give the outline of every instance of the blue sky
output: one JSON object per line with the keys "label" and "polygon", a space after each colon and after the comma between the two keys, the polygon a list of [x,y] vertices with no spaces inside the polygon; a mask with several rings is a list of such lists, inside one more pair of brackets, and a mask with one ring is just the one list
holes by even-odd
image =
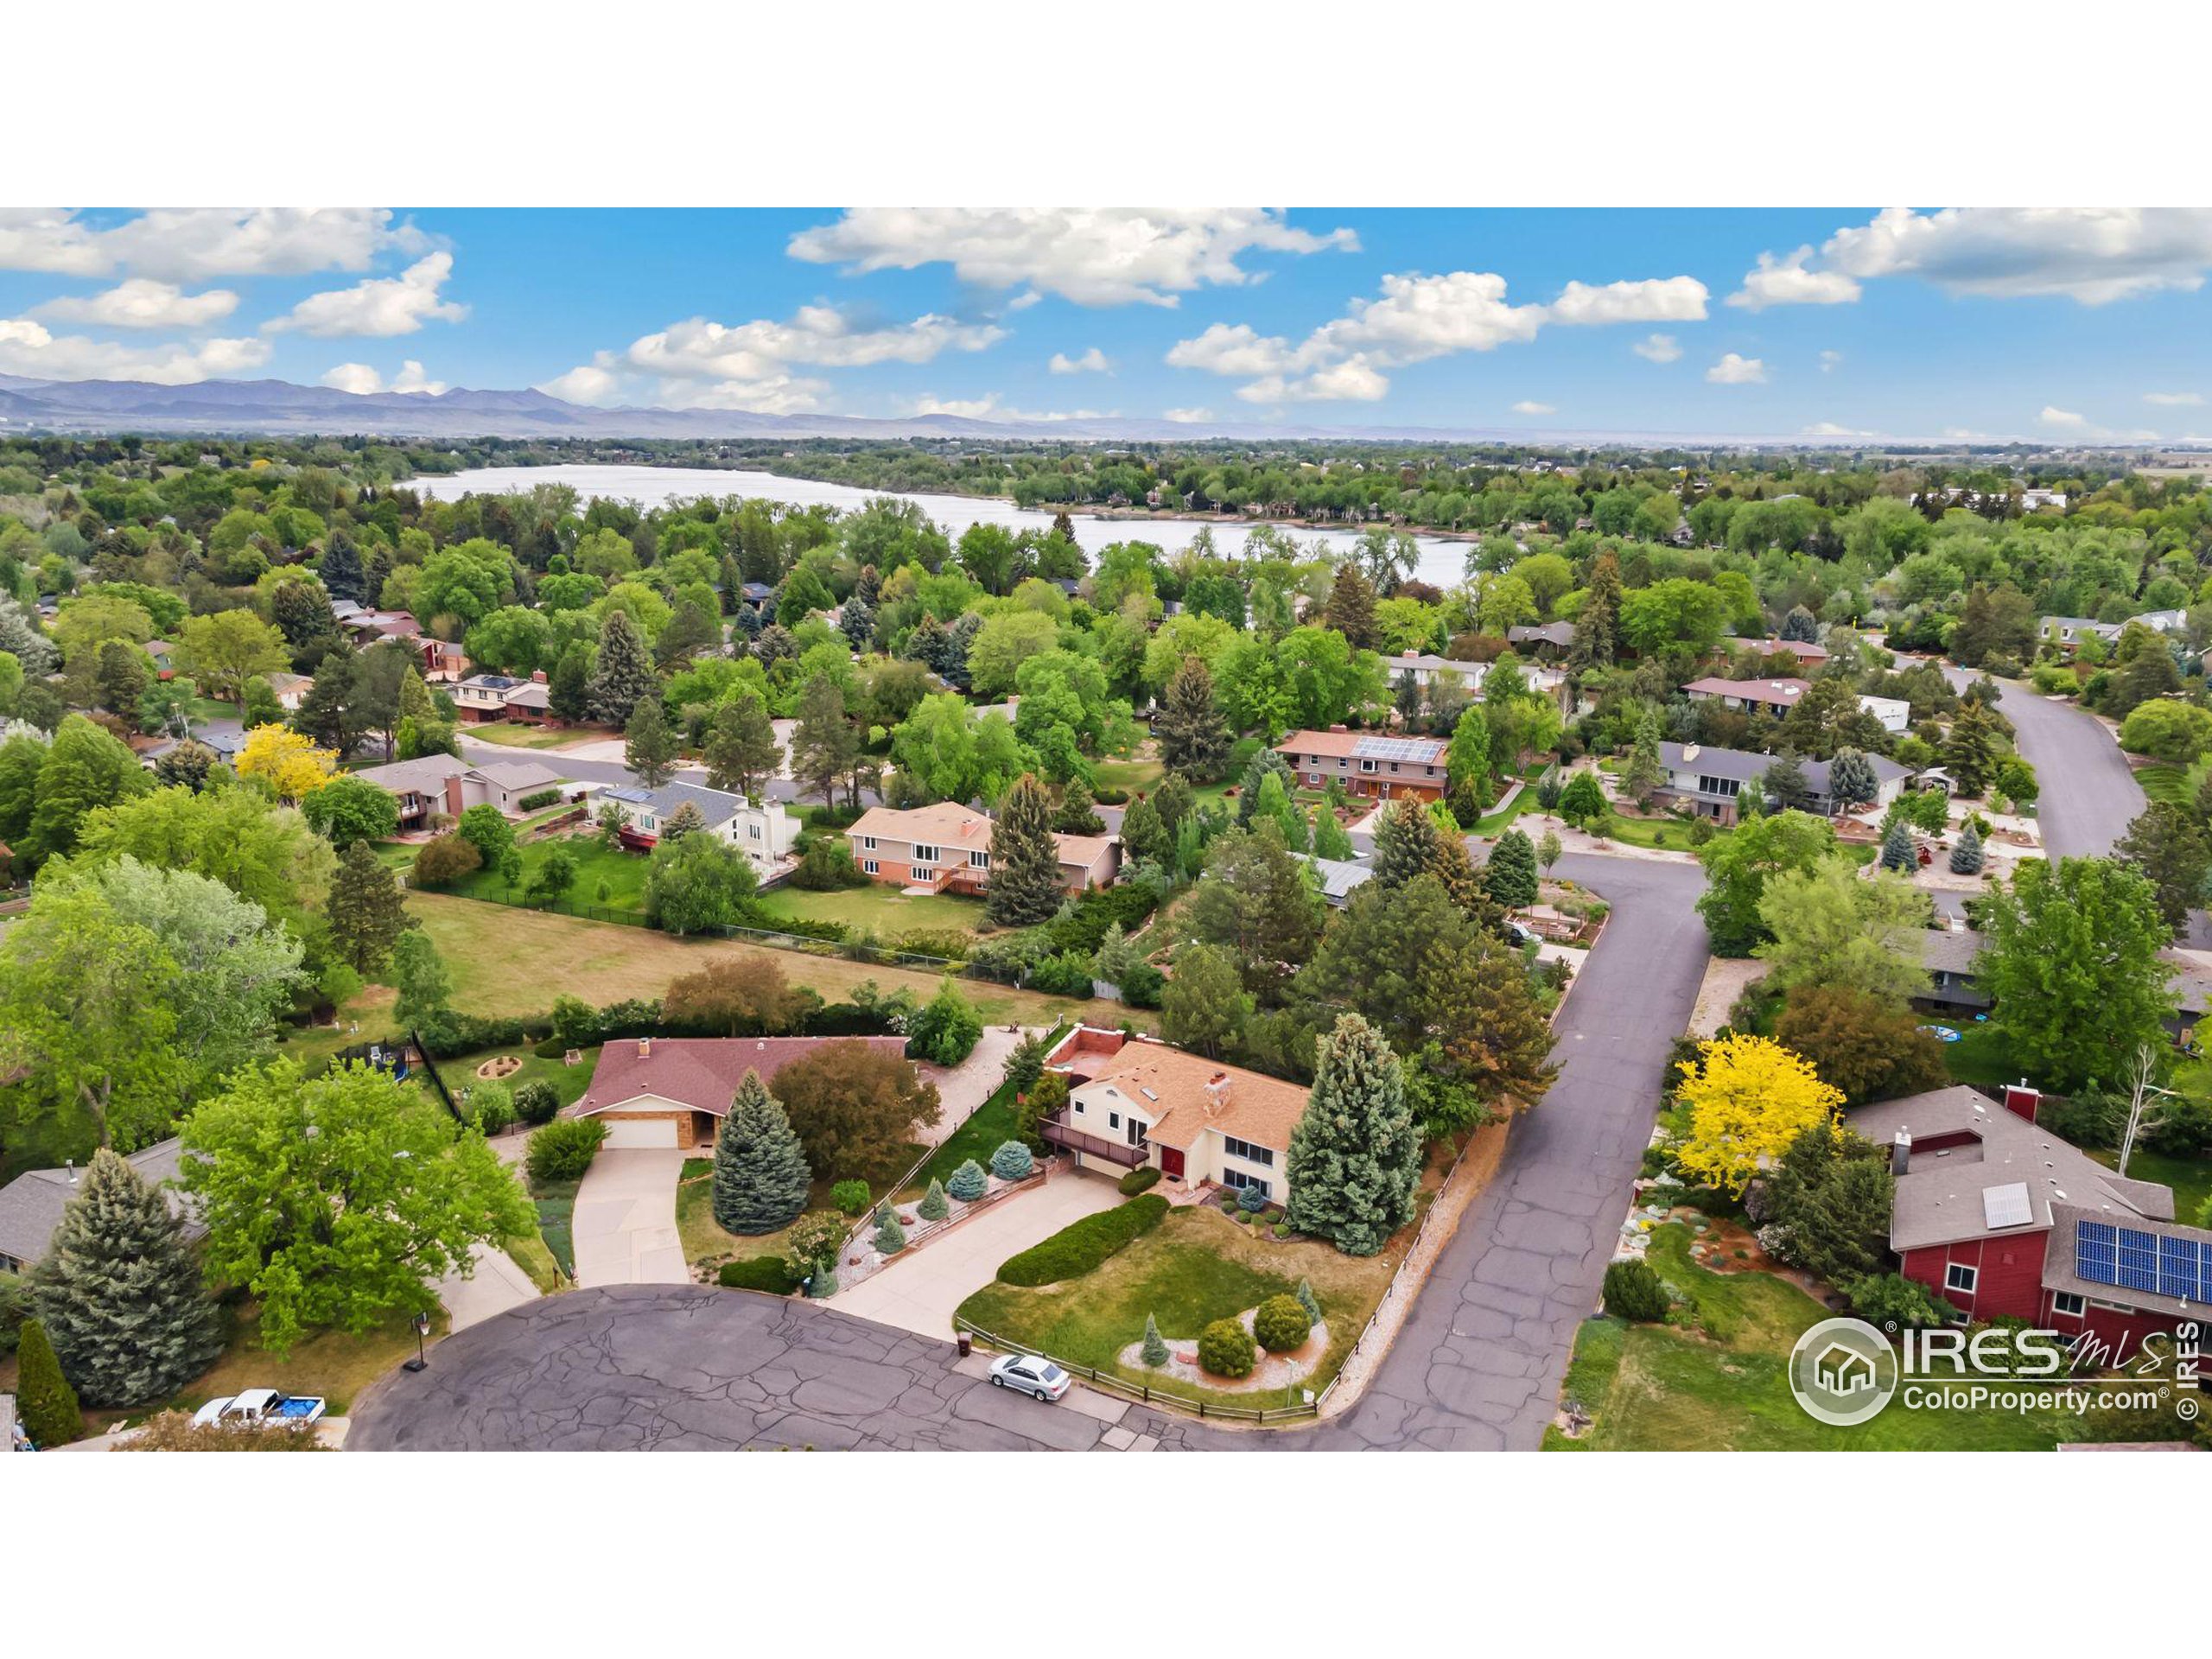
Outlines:
{"label": "blue sky", "polygon": [[47,378],[272,377],[364,391],[539,385],[580,401],[888,416],[940,410],[990,418],[1088,413],[1224,422],[1710,434],[2178,439],[2210,432],[2212,213],[1834,208],[1719,211],[1201,210],[502,211],[0,212],[0,372]]}

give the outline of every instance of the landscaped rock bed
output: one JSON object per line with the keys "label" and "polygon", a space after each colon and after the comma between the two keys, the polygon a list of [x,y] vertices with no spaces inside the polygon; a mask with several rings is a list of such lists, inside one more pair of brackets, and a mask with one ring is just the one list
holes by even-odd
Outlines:
{"label": "landscaped rock bed", "polygon": [[499,1081],[512,1075],[522,1068],[524,1062],[522,1057],[512,1055],[501,1055],[487,1059],[475,1068],[475,1077],[485,1081]]}
{"label": "landscaped rock bed", "polygon": [[[1116,1359],[1126,1374],[1161,1383],[1179,1382],[1227,1393],[1257,1392],[1285,1389],[1300,1383],[1314,1373],[1328,1350],[1330,1337],[1326,1321],[1316,1322],[1306,1343],[1299,1348],[1280,1355],[1259,1349],[1252,1374],[1238,1380],[1205,1372],[1198,1363],[1198,1340],[1168,1340],[1169,1362],[1157,1368],[1147,1366],[1142,1358],[1142,1338],[1121,1349]],[[1257,1309],[1249,1307],[1236,1316],[1248,1334],[1253,1331]]]}

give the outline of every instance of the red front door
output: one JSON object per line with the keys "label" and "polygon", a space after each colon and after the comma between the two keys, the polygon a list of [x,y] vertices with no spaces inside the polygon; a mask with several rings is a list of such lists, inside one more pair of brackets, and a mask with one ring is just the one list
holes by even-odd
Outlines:
{"label": "red front door", "polygon": [[1158,1148],[1160,1166],[1163,1175],[1170,1179],[1181,1179],[1185,1173],[1185,1153],[1181,1150],[1161,1146]]}

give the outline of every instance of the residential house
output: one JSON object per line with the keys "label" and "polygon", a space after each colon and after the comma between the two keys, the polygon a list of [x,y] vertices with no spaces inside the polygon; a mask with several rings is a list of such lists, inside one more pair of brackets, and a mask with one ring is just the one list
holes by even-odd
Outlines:
{"label": "residential house", "polygon": [[1408,651],[1380,658],[1386,681],[1395,687],[1403,675],[1410,674],[1417,685],[1426,688],[1433,684],[1441,675],[1454,675],[1469,693],[1477,694],[1491,665],[1488,663],[1457,660],[1433,654]]}
{"label": "residential house", "polygon": [[[73,1165],[61,1167],[29,1170],[0,1189],[0,1272],[22,1273],[45,1256],[67,1203],[77,1193],[84,1172]],[[182,1155],[180,1140],[172,1138],[127,1155],[126,1160],[149,1185],[161,1185],[179,1176]],[[186,1237],[195,1240],[206,1233],[191,1200],[181,1192],[168,1189],[163,1194],[173,1214],[182,1218]]]}
{"label": "residential house", "polygon": [[[948,801],[912,810],[872,807],[845,832],[855,862],[873,880],[902,887],[974,894],[988,887],[994,818],[988,813]],[[1062,884],[1070,893],[1112,886],[1120,874],[1122,852],[1117,836],[1054,834]]]}
{"label": "residential house", "polygon": [[1079,1026],[1047,1056],[1046,1067],[1068,1077],[1071,1100],[1065,1112],[1039,1126],[1045,1139],[1073,1153],[1078,1166],[1117,1174],[1147,1165],[1160,1168],[1164,1181],[1175,1186],[1253,1189],[1274,1204],[1288,1201],[1287,1153],[1293,1133],[1306,1109],[1309,1090],[1300,1085],[1203,1058],[1147,1037]]}
{"label": "residential house", "polygon": [[2094,619],[2073,616],[2047,615],[2039,619],[2038,633],[2041,639],[2070,652],[2079,646],[2085,639],[2094,637],[2107,644],[2116,640],[2121,630],[2120,625],[2102,623]]}
{"label": "residential house", "polygon": [[351,636],[357,648],[370,645],[389,639],[412,640],[421,636],[420,626],[410,613],[404,611],[360,610],[349,617],[340,618],[340,627]]}
{"label": "residential house", "polygon": [[566,1118],[598,1118],[608,1129],[603,1146],[609,1149],[673,1148],[712,1146],[747,1071],[755,1071],[770,1087],[784,1066],[834,1044],[857,1044],[879,1053],[903,1059],[906,1043],[899,1035],[839,1038],[781,1037],[720,1039],[641,1038],[610,1041],[604,1045],[589,1087],[580,1099],[560,1114]]}
{"label": "residential house", "polygon": [[756,612],[764,612],[775,599],[775,588],[771,585],[753,581],[749,581],[741,584],[738,592],[738,598],[741,603]]}
{"label": "residential house", "polygon": [[424,636],[416,642],[421,660],[421,671],[426,681],[448,683],[464,677],[469,661],[460,645]]}
{"label": "residential house", "polygon": [[1817,669],[1827,662],[1830,654],[1825,647],[1814,643],[1784,639],[1773,636],[1762,639],[1730,638],[1721,640],[1719,649],[1724,656],[1751,649],[1769,658],[1784,655],[1793,658],[1801,665]]}
{"label": "residential house", "polygon": [[265,677],[280,706],[288,711],[296,711],[314,683],[313,677],[285,671],[270,673]]}
{"label": "residential house", "polygon": [[1446,791],[1446,742],[1440,739],[1389,736],[1334,727],[1325,732],[1306,730],[1293,733],[1276,746],[1302,786],[1320,791],[1332,780],[1340,782],[1351,796],[1382,799],[1409,798],[1425,801],[1439,799]]}
{"label": "residential house", "polygon": [[1725,708],[1780,720],[1810,690],[1809,683],[1799,677],[1741,681],[1715,677],[1707,677],[1687,683],[1682,689],[1691,702],[1718,702]]}
{"label": "residential house", "polygon": [[175,672],[174,658],[175,648],[171,642],[156,639],[147,643],[143,648],[155,664],[158,680],[166,682],[173,678]]}
{"label": "residential house", "polygon": [[1885,732],[1892,734],[1900,734],[1908,731],[1910,721],[1910,703],[1905,700],[1862,694],[1857,699],[1862,711],[1873,716]]}
{"label": "residential house", "polygon": [[1552,660],[1564,655],[1573,645],[1574,625],[1565,620],[1537,625],[1516,625],[1509,628],[1507,637],[1513,646],[1541,659]]}
{"label": "residential house", "polygon": [[550,719],[549,688],[545,673],[539,670],[525,679],[490,673],[474,675],[457,681],[451,691],[461,718],[474,724],[505,719],[540,725]]}
{"label": "residential house", "polygon": [[1918,1001],[1942,1012],[1973,1014],[1988,1010],[1993,1000],[1981,989],[1974,975],[1984,937],[1978,931],[1966,928],[1923,929],[1918,942],[1923,965],[1930,973],[1930,988]]}
{"label": "residential house", "polygon": [[1943,1298],[1970,1321],[2014,1318],[2070,1336],[2087,1333],[2123,1356],[2148,1337],[2201,1319],[2212,1294],[2212,1232],[2177,1223],[2173,1192],[2158,1183],[2123,1178],[2037,1123],[2038,1090],[2013,1084],[1998,1102],[1962,1085],[1868,1105],[1847,1114],[1851,1128],[1889,1149],[1895,1186],[1888,1243],[1904,1274]]}
{"label": "residential house", "polygon": [[640,784],[594,784],[582,797],[588,813],[595,819],[606,806],[615,806],[623,818],[618,838],[633,850],[648,851],[658,844],[665,821],[686,804],[699,809],[705,832],[746,853],[763,875],[776,870],[789,855],[799,830],[782,801],[765,799],[756,802],[743,794],[672,781],[654,789]]}
{"label": "residential house", "polygon": [[[1668,780],[1654,791],[1654,802],[1667,807],[1682,807],[1725,824],[1736,822],[1738,798],[1775,763],[1774,757],[1763,753],[1667,741],[1659,746]],[[1858,810],[1879,812],[1895,801],[1911,772],[1887,757],[1870,754],[1866,758],[1875,771],[1878,785],[1876,801]],[[1809,797],[1808,810],[1822,816],[1836,817],[1837,810],[1829,796],[1829,766],[1827,762],[1808,760],[1800,762]]]}
{"label": "residential house", "polygon": [[509,818],[523,816],[522,801],[551,791],[559,792],[564,781],[561,775],[539,762],[521,760],[474,764],[438,753],[351,773],[393,794],[399,809],[399,827],[404,831],[428,828],[434,815],[456,820],[468,808],[490,804]]}
{"label": "residential house", "polygon": [[1325,904],[1332,908],[1341,909],[1348,903],[1352,892],[1373,877],[1372,867],[1356,860],[1336,860],[1294,852],[1292,856],[1310,867],[1314,873]]}

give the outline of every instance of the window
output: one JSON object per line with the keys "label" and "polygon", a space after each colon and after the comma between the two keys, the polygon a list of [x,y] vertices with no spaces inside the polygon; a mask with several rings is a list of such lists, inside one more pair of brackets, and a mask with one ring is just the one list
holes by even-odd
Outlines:
{"label": "window", "polygon": [[940,857],[940,850],[937,846],[917,843],[912,848],[912,858],[918,863],[934,863]]}
{"label": "window", "polygon": [[1222,1179],[1224,1186],[1234,1189],[1248,1189],[1255,1191],[1263,1198],[1270,1196],[1270,1184],[1267,1179],[1247,1174],[1236,1169],[1224,1169]]}
{"label": "window", "polygon": [[1953,1262],[1946,1267],[1945,1290],[1969,1295],[1974,1293],[1978,1277],[1978,1271],[1974,1267]]}
{"label": "window", "polygon": [[861,867],[864,873],[871,875],[874,875],[880,873],[879,861],[872,860],[863,861]]}
{"label": "window", "polygon": [[980,868],[988,868],[990,862],[990,854],[987,851],[969,851],[969,862],[971,867]]}
{"label": "window", "polygon": [[1360,771],[1365,773],[1373,773],[1376,769],[1376,764],[1373,760],[1366,759],[1362,759],[1360,762]]}
{"label": "window", "polygon": [[1319,789],[1322,785],[1322,780],[1320,775],[1318,772],[1308,772],[1306,776],[1306,780],[1309,787]]}
{"label": "window", "polygon": [[748,825],[748,834],[751,838],[757,841],[762,838],[762,832],[760,825],[756,823]]}
{"label": "window", "polygon": [[1077,1100],[1072,1103],[1072,1109],[1074,1115],[1080,1116],[1085,1115],[1085,1106],[1080,1100]]}
{"label": "window", "polygon": [[912,880],[917,882],[930,881],[936,880],[937,873],[934,868],[917,866],[912,868],[910,874]]}
{"label": "window", "polygon": [[877,850],[877,839],[872,836],[861,836],[861,845],[864,850],[870,851]]}
{"label": "window", "polygon": [[1272,1149],[1253,1144],[1236,1137],[1224,1136],[1224,1148],[1227,1154],[1264,1166],[1273,1167],[1275,1154]]}
{"label": "window", "polygon": [[639,822],[639,827],[644,831],[650,832],[655,830],[656,820],[652,813],[644,814]]}
{"label": "window", "polygon": [[1122,1126],[1122,1120],[1121,1114],[1117,1111],[1109,1111],[1109,1128],[1118,1130]]}
{"label": "window", "polygon": [[2085,1311],[2085,1298],[2080,1294],[2059,1292],[2055,1294],[2053,1308],[2054,1313],[2070,1317],[2081,1317]]}

